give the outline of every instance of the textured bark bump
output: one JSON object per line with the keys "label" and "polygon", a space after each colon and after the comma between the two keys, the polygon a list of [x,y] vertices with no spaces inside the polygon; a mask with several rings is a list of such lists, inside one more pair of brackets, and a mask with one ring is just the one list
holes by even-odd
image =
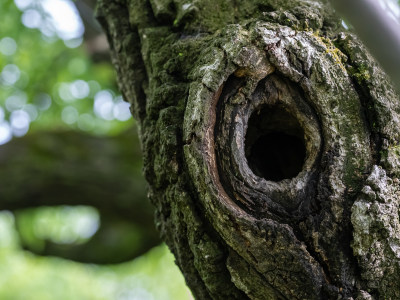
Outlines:
{"label": "textured bark bump", "polygon": [[399,144],[400,136],[400,112],[399,97],[395,93],[387,77],[359,41],[351,35],[344,35],[339,38],[338,42],[343,51],[348,54],[351,63],[348,67],[348,72],[353,78],[364,105],[365,113],[368,123],[376,159],[379,165],[374,165],[370,174],[352,207],[351,221],[354,228],[352,248],[362,270],[361,275],[367,283],[368,290],[376,294],[376,299],[394,299],[399,298],[399,254],[398,247],[400,238],[399,221],[399,204],[400,196],[399,192],[400,160]]}
{"label": "textured bark bump", "polygon": [[400,268],[399,264],[400,252],[400,224],[399,220],[400,196],[399,180],[396,178],[392,180],[381,167],[374,166],[372,173],[368,178],[362,191],[352,207],[352,223],[354,227],[354,237],[353,246],[355,254],[358,258],[362,272],[363,279],[367,280],[369,289],[377,289],[385,298],[396,299],[400,297]]}

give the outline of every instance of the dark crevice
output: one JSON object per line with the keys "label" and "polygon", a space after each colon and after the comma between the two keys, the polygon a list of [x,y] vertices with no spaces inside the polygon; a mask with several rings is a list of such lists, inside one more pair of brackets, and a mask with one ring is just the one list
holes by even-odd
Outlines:
{"label": "dark crevice", "polygon": [[296,224],[296,226],[293,226],[293,232],[295,235],[297,240],[298,240],[306,244],[307,248],[307,252],[312,256],[322,269],[326,282],[324,282],[324,285],[328,286],[332,284],[333,280],[329,268],[328,262],[326,262],[316,250],[313,244],[310,240],[310,238],[307,238],[304,234],[299,228],[299,225]]}
{"label": "dark crevice", "polygon": [[360,100],[363,118],[368,130],[370,134],[370,152],[371,150],[373,161],[371,165],[378,164],[381,159],[380,151],[382,148],[383,142],[377,130],[376,130],[378,118],[374,109],[374,103],[372,98],[367,87],[360,85],[354,77],[350,77]]}
{"label": "dark crevice", "polygon": [[306,150],[303,130],[297,120],[289,113],[281,107],[270,107],[266,106],[262,109],[253,113],[250,118],[245,140],[245,152],[249,167],[253,170],[254,174],[267,180],[275,181],[279,181],[296,177],[302,169],[306,156]]}
{"label": "dark crevice", "polygon": [[258,10],[263,13],[273,12],[277,10],[271,5],[266,3],[258,3],[257,6]]}
{"label": "dark crevice", "polygon": [[370,149],[372,156],[373,160],[371,166],[375,164],[378,165],[381,160],[381,151],[383,143],[382,138],[379,133],[377,128],[378,124],[378,117],[376,112],[373,98],[370,93],[369,89],[364,82],[360,82],[360,79],[355,77],[354,69],[357,69],[359,66],[351,60],[351,53],[348,52],[343,45],[342,46],[343,41],[335,42],[335,46],[343,53],[348,57],[348,63],[346,66],[346,70],[351,80],[351,82],[357,94],[360,101],[361,107],[361,115],[363,118],[365,124],[370,135]]}
{"label": "dark crevice", "polygon": [[[136,100],[137,104],[135,108],[138,109],[137,114],[140,121],[143,122],[146,116],[146,95],[144,89],[144,85],[147,85],[149,81],[148,76],[143,59],[140,52],[135,51],[133,56],[135,59],[134,67],[135,66],[134,71],[136,79],[139,83],[134,85],[134,90],[136,94]],[[134,43],[140,46],[140,39],[139,35],[138,28],[131,28],[132,32],[133,32],[132,37],[134,37]]]}
{"label": "dark crevice", "polygon": [[297,176],[296,175],[301,171],[305,156],[305,148],[302,140],[295,136],[289,135],[279,131],[273,131],[259,137],[250,148],[248,157],[247,157],[250,167],[257,176],[262,177],[268,180],[276,181],[280,181],[284,179],[290,179]]}

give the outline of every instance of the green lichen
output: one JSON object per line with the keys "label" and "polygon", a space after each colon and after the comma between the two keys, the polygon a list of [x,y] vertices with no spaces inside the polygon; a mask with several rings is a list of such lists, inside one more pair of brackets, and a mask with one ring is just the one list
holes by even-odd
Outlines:
{"label": "green lichen", "polygon": [[349,67],[349,72],[352,77],[356,79],[356,80],[359,84],[363,84],[364,82],[368,82],[371,78],[370,71],[369,73],[369,69],[366,65],[362,64],[360,65],[355,66],[357,67]]}
{"label": "green lichen", "polygon": [[335,46],[331,39],[328,38],[321,35],[319,31],[314,31],[313,35],[319,42],[325,46],[325,53],[332,58],[335,63],[346,73],[346,69],[344,63],[346,63],[347,59],[347,57],[340,49]]}

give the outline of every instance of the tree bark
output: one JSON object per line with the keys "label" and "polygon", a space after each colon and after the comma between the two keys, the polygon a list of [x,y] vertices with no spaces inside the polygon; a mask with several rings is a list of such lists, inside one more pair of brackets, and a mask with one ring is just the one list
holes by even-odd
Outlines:
{"label": "tree bark", "polygon": [[145,176],[150,185],[150,198],[156,209],[157,224],[196,299],[396,299],[400,297],[400,238],[398,177],[400,173],[399,144],[400,103],[389,80],[359,40],[351,33],[341,28],[341,21],[326,2],[291,0],[237,1],[109,0],[99,2],[98,16],[107,33],[121,89],[137,120],[143,148]]}
{"label": "tree bark", "polygon": [[89,242],[81,245],[58,245],[46,240],[44,248],[36,248],[25,242],[22,234],[21,239],[23,247],[37,254],[58,256],[82,262],[99,263],[113,263],[122,262],[135,258],[161,242],[153,221],[154,209],[146,199],[146,184],[141,172],[142,165],[141,154],[138,137],[133,130],[114,137],[98,137],[75,131],[59,131],[37,132],[12,141],[0,147],[0,210],[14,211],[17,218],[17,226],[21,211],[44,206],[75,205],[85,205],[95,207],[100,215],[100,228]]}

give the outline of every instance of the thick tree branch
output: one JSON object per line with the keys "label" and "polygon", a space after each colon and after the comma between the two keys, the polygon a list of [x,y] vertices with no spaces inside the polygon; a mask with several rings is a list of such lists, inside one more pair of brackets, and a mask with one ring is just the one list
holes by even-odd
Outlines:
{"label": "thick tree branch", "polygon": [[[79,132],[68,131],[60,132],[37,132],[19,139],[15,139],[9,143],[0,147],[0,209],[14,211],[43,206],[70,205],[89,205],[99,210],[101,216],[102,226],[91,243],[74,248],[54,251],[58,247],[48,248],[43,254],[61,255],[64,250],[64,257],[84,261],[108,263],[127,260],[139,255],[160,242],[153,223],[153,209],[146,199],[146,184],[141,173],[142,163],[140,158],[141,152],[136,134],[130,131],[115,137],[105,138],[93,136]],[[114,245],[106,245],[106,233],[113,235],[112,230],[116,230],[115,237],[119,227],[137,231],[138,237],[138,245],[132,245],[130,251],[121,235],[119,241],[125,249],[120,248],[119,255],[117,250],[119,246],[116,239]],[[90,244],[97,244],[97,248],[90,248]],[[93,256],[89,254],[99,252]]]}

